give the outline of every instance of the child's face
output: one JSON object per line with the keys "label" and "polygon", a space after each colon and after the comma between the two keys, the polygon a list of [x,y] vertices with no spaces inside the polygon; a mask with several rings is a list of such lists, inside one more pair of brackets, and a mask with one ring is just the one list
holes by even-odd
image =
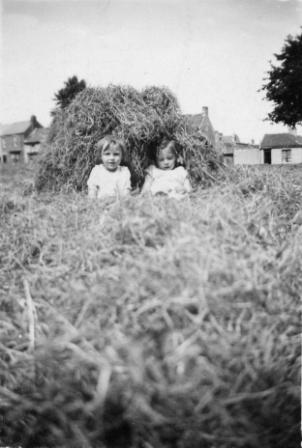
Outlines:
{"label": "child's face", "polygon": [[116,145],[110,145],[102,151],[102,155],[101,156],[104,167],[109,171],[116,171],[120,164],[121,163],[122,155],[121,149]]}
{"label": "child's face", "polygon": [[165,170],[170,170],[174,169],[176,161],[176,158],[174,153],[169,147],[169,146],[164,147],[166,148],[161,149],[157,155],[156,160],[158,168]]}

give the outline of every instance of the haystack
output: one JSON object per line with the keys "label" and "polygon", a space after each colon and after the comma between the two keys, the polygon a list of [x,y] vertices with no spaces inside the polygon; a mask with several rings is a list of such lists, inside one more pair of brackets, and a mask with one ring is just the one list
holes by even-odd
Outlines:
{"label": "haystack", "polygon": [[51,189],[59,189],[64,185],[69,185],[77,190],[85,189],[87,180],[93,166],[100,162],[100,155],[96,149],[96,142],[108,134],[122,138],[126,146],[126,162],[132,174],[132,187],[141,186],[144,180],[144,170],[154,158],[155,149],[163,137],[174,139],[178,144],[179,156],[183,159],[191,177],[193,184],[206,183],[212,178],[211,172],[219,166],[218,154],[212,149],[205,147],[202,137],[199,132],[190,130],[187,126],[175,96],[166,88],[150,87],[140,91],[128,86],[117,86],[111,85],[105,88],[87,88],[78,94],[71,104],[64,111],[58,110],[54,116],[50,131],[48,147],[41,157],[36,178],[36,186],[38,190]]}

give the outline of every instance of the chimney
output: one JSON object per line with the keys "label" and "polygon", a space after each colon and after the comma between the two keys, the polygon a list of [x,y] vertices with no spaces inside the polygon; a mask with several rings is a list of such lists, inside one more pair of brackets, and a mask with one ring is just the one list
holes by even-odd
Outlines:
{"label": "chimney", "polygon": [[37,122],[37,120],[35,115],[33,115],[30,117],[30,121],[33,126],[35,126],[35,125]]}
{"label": "chimney", "polygon": [[208,117],[208,107],[207,106],[203,106],[202,108],[202,112],[204,116]]}

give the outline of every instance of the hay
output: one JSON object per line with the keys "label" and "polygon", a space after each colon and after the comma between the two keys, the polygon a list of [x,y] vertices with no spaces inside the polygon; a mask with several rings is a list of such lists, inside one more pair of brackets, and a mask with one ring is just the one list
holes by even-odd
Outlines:
{"label": "hay", "polygon": [[218,156],[213,149],[205,147],[201,135],[196,131],[189,130],[183,117],[176,99],[172,93],[166,88],[153,87],[146,88],[140,92],[129,86],[111,86],[104,88],[88,88],[79,93],[72,103],[64,111],[58,110],[52,122],[48,141],[48,147],[41,157],[35,183],[38,190],[53,189],[58,189],[64,185],[69,185],[78,190],[85,190],[87,179],[94,164],[100,163],[100,156],[97,152],[95,146],[96,142],[107,134],[111,134],[120,138],[126,143],[126,163],[129,167],[132,174],[132,187],[141,186],[144,180],[144,170],[154,158],[155,149],[163,137],[174,139],[177,143],[178,152],[188,169],[193,184],[210,184],[214,178],[210,173],[216,170],[219,163]]}
{"label": "hay", "polygon": [[300,441],[300,339],[302,273],[302,227],[294,228],[290,222],[302,205],[302,181],[299,168],[264,167],[249,169],[234,168],[231,179],[205,190],[200,190],[182,203],[164,198],[129,197],[124,202],[87,204],[86,195],[71,193],[22,195],[22,184],[12,191],[14,180],[12,173],[1,176],[0,206],[2,231],[0,235],[0,303],[1,307],[0,346],[0,418],[5,424],[0,429],[0,445],[27,448],[156,448],[296,448]]}

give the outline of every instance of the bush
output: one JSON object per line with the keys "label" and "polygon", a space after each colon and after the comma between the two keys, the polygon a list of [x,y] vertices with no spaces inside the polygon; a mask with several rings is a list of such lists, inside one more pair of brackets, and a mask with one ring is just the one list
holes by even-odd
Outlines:
{"label": "bush", "polygon": [[35,183],[38,190],[49,189],[57,189],[67,184],[78,190],[85,189],[87,180],[91,170],[95,164],[100,163],[99,156],[95,147],[96,142],[107,134],[111,134],[122,139],[125,143],[127,164],[132,174],[132,186],[141,186],[144,179],[144,170],[154,158],[154,152],[158,144],[163,137],[174,139],[177,143],[179,156],[184,162],[188,169],[192,182],[196,184],[200,183],[207,184],[214,180],[210,173],[216,170],[219,165],[218,155],[213,149],[205,147],[202,137],[198,131],[193,131],[189,129],[173,94],[167,88],[149,87],[140,92],[131,87],[125,86],[111,86],[104,88],[87,88],[78,94],[71,104],[64,110],[57,111],[52,121],[48,143],[48,147],[41,157]]}

